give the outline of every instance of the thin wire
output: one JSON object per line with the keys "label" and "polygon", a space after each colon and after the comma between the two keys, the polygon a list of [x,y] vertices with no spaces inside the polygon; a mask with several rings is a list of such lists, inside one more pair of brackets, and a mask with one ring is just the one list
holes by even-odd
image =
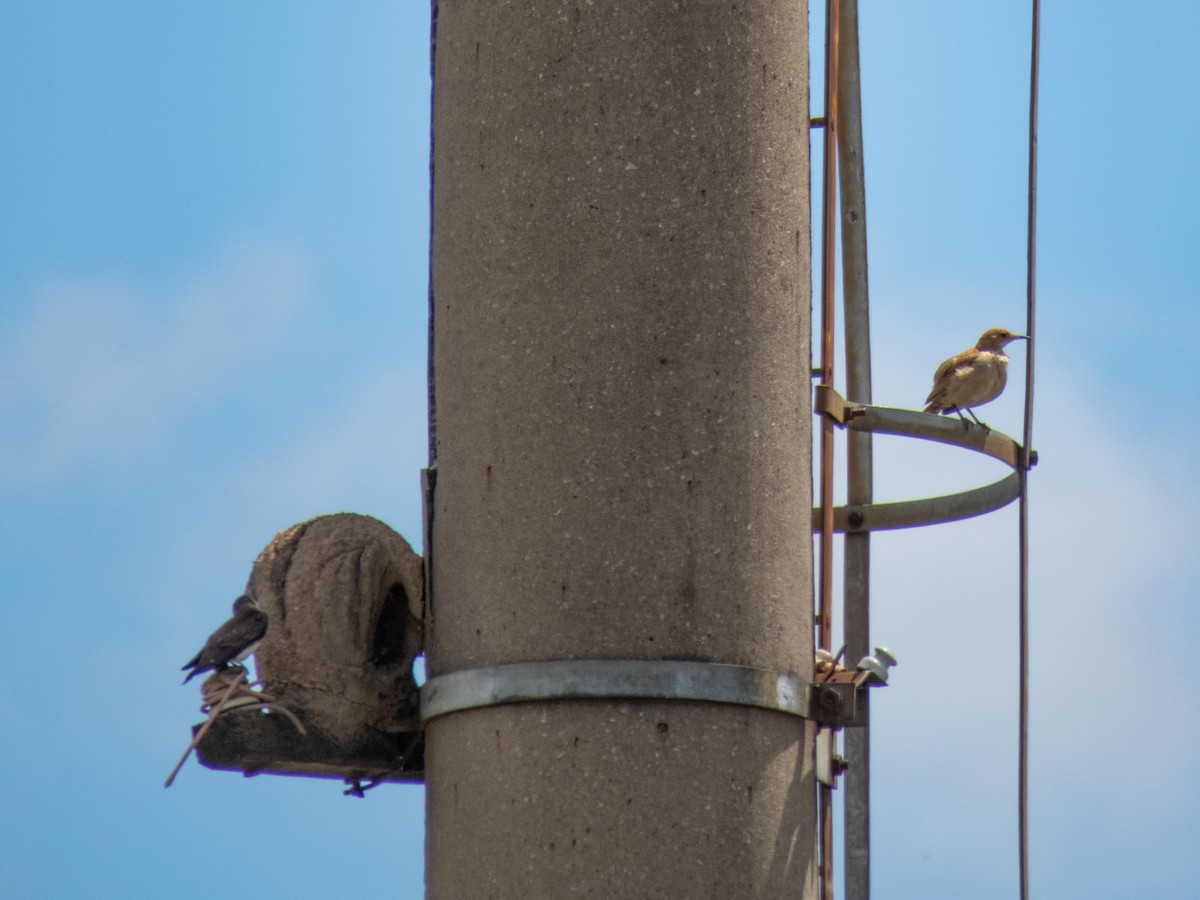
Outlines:
{"label": "thin wire", "polygon": [[1020,899],[1029,900],[1028,784],[1029,764],[1028,736],[1029,724],[1029,620],[1028,509],[1027,478],[1031,460],[1034,382],[1036,287],[1037,143],[1039,71],[1040,67],[1040,0],[1032,0],[1031,54],[1030,73],[1027,250],[1027,314],[1026,333],[1031,340],[1027,341],[1023,449],[1019,478],[1019,764],[1018,832]]}

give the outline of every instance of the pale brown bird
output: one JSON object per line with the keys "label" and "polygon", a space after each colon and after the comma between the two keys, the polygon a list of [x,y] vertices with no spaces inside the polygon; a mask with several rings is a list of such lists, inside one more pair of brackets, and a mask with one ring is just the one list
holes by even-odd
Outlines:
{"label": "pale brown bird", "polygon": [[936,371],[932,388],[926,401],[925,412],[940,414],[957,413],[965,425],[970,425],[962,415],[964,409],[978,425],[987,428],[973,413],[972,408],[994,400],[1004,389],[1007,378],[1008,359],[1003,350],[1013,340],[1029,340],[1027,336],[1014,334],[1004,328],[992,328],[985,332],[974,347],[945,360]]}

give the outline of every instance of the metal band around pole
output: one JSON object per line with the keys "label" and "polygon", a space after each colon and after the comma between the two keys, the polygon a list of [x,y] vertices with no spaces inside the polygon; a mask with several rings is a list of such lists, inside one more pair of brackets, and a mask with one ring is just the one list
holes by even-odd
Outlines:
{"label": "metal band around pole", "polygon": [[688,700],[751,706],[807,718],[809,693],[808,682],[795,675],[736,665],[683,661],[604,660],[561,660],[509,664],[486,668],[463,670],[431,678],[419,689],[422,722],[454,712],[493,705],[535,701],[586,699]]}

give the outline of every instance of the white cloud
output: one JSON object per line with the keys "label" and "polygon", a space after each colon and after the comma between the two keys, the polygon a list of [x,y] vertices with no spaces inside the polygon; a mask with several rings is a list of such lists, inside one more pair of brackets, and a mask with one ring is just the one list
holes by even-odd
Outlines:
{"label": "white cloud", "polygon": [[282,327],[308,292],[308,277],[300,250],[282,241],[259,236],[234,240],[198,270],[152,284],[127,275],[57,275],[44,278],[12,306],[25,309],[0,326],[0,418],[6,438],[0,448],[0,478],[46,476],[63,470],[85,456],[123,449],[160,431],[175,415],[233,379],[282,337]]}

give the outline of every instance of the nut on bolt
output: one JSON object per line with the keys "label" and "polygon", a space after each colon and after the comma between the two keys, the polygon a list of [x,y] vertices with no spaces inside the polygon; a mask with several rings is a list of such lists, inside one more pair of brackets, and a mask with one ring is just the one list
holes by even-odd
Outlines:
{"label": "nut on bolt", "polygon": [[844,705],[844,700],[841,694],[834,688],[827,686],[819,686],[817,693],[817,705],[822,714],[835,718],[841,715]]}

